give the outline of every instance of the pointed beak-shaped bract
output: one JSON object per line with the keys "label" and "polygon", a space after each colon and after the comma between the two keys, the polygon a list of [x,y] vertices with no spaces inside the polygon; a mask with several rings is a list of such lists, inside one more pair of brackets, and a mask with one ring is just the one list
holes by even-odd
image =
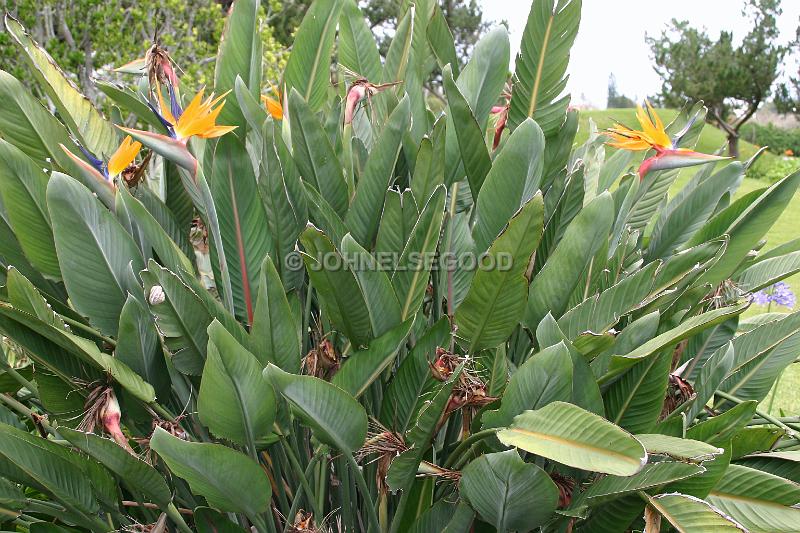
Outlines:
{"label": "pointed beak-shaped bract", "polygon": [[126,128],[117,126],[120,130],[129,135],[134,139],[157,154],[174,163],[194,173],[197,167],[197,161],[187,148],[185,140],[180,140],[167,136],[147,131]]}
{"label": "pointed beak-shaped bract", "polygon": [[678,169],[726,160],[731,158],[691,151],[686,149],[672,149],[670,150],[664,150],[654,156],[646,159],[641,165],[639,169],[640,178],[644,178],[650,171]]}

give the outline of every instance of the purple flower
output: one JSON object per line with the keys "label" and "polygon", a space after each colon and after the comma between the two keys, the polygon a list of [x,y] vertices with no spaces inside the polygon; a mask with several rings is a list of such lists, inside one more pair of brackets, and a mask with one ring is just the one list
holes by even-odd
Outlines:
{"label": "purple flower", "polygon": [[789,285],[783,282],[778,282],[772,286],[761,290],[753,294],[753,302],[759,305],[768,305],[772,303],[781,306],[789,308],[794,308],[796,301],[796,297]]}

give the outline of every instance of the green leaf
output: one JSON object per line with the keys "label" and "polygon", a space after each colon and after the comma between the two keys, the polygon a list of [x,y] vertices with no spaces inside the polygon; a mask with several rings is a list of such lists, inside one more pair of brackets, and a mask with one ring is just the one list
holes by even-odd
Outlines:
{"label": "green leaf", "polygon": [[[230,272],[236,314],[252,322],[254,303],[261,264],[272,246],[266,214],[260,198],[253,169],[244,146],[233,136],[225,136],[218,142],[214,154],[213,172],[209,181],[219,222],[219,226]],[[214,247],[212,247],[212,259],[214,256]]]}
{"label": "green leaf", "polygon": [[581,0],[538,0],[533,3],[522,37],[521,50],[517,57],[509,118],[510,127],[514,128],[523,122],[526,117],[534,118],[547,136],[556,131],[564,121],[569,100],[568,96],[556,100],[565,88],[567,81],[566,72],[570,56],[570,49],[577,35],[580,20],[581,8]]}
{"label": "green leaf", "polygon": [[[280,156],[277,143],[282,143],[278,128],[267,121],[262,131],[263,145],[258,184],[266,214],[274,250],[271,254],[275,262],[275,268],[281,275],[287,289],[292,288],[294,282],[289,281],[296,278],[300,271],[292,272],[287,262],[287,257],[294,253],[298,237],[305,227],[308,220],[308,210],[306,194],[293,160],[290,155]],[[276,129],[279,135],[275,138]]]}
{"label": "green leaf", "polygon": [[700,466],[676,462],[662,462],[647,465],[635,475],[626,477],[616,476],[606,476],[593,483],[583,495],[589,506],[601,505],[606,502],[617,499],[634,492],[655,489],[674,481],[680,480],[700,474],[705,470]]}
{"label": "green leaf", "polygon": [[400,305],[389,278],[383,268],[370,253],[360,246],[351,235],[347,234],[342,241],[341,249],[343,256],[349,267],[354,273],[363,293],[369,312],[374,335],[380,336],[401,323],[401,314]]}
{"label": "green leaf", "polygon": [[345,222],[352,232],[356,240],[363,246],[370,248],[377,234],[386,191],[392,183],[394,176],[394,169],[400,150],[403,136],[407,131],[410,123],[409,100],[404,97],[391,113],[383,127],[380,135],[373,145],[365,166],[361,174],[351,206],[345,218]]}
{"label": "green leaf", "polygon": [[271,496],[271,487],[268,477],[260,465],[248,457],[230,448],[219,444],[190,442],[174,437],[158,426],[150,438],[150,447],[164,460],[171,472],[187,481],[193,493],[204,496],[210,505],[222,511],[244,513],[252,518],[268,509]]}
{"label": "green leaf", "polygon": [[523,322],[529,329],[533,329],[549,311],[556,317],[560,317],[567,309],[570,296],[582,277],[583,271],[608,237],[614,219],[614,202],[609,192],[603,192],[583,208],[568,227],[561,240],[530,284],[528,303]]}
{"label": "green leaf", "polygon": [[[342,167],[327,135],[311,108],[299,93],[292,91],[289,95],[289,114],[291,118],[291,129],[293,156],[304,181],[315,188],[333,208],[338,215],[342,216],[347,210],[349,201],[347,185],[344,178]],[[313,4],[316,6],[332,2],[337,0],[326,0]],[[312,14],[313,9],[310,9],[307,18]],[[299,42],[295,41],[295,51]]]}
{"label": "green leaf", "polygon": [[[250,89],[253,97],[258,98],[262,80],[262,63],[261,24],[259,17],[260,0],[237,0],[232,6],[226,18],[215,65],[214,82],[214,91],[218,94],[233,90],[235,86],[236,78],[240,76]],[[243,110],[238,107],[235,102],[227,102],[218,118],[218,123],[229,125],[237,125],[236,135],[244,139],[246,122],[243,115]]]}
{"label": "green leaf", "polygon": [[[539,188],[542,175],[544,159],[544,139],[541,130],[533,120],[526,120],[510,135],[492,164],[476,202],[476,217],[472,232],[476,248],[480,252],[486,250],[495,239],[517,210],[528,202]],[[476,191],[472,188],[473,196]]]}
{"label": "green leaf", "polygon": [[663,333],[648,341],[626,355],[613,355],[609,372],[600,379],[601,383],[606,382],[619,375],[642,359],[652,356],[656,353],[717,324],[721,323],[734,316],[741,314],[748,307],[747,303],[720,308],[689,318],[674,328]]}
{"label": "green leaf", "polygon": [[145,292],[148,296],[163,291],[164,301],[152,300],[149,304],[150,309],[155,316],[156,324],[165,346],[171,355],[173,365],[181,372],[192,375],[201,375],[205,360],[208,341],[207,328],[212,321],[212,317],[197,294],[180,280],[178,276],[167,269],[160,266],[151,260],[146,271],[141,272]]}
{"label": "green leaf", "polygon": [[[387,193],[379,227],[375,249],[375,254],[386,253],[402,253],[419,216],[419,212],[414,193],[410,189],[402,192],[390,189]],[[428,197],[434,192],[435,187],[428,192]],[[420,164],[418,155],[417,169]]]}
{"label": "green leaf", "polygon": [[26,256],[36,268],[45,275],[60,280],[61,273],[55,247],[49,213],[46,206],[46,192],[48,177],[35,162],[14,146],[0,139],[0,193],[9,221]]}
{"label": "green leaf", "polygon": [[172,499],[172,494],[162,475],[146,462],[132,455],[112,440],[100,436],[95,434],[78,431],[63,427],[58,427],[58,433],[71,444],[98,461],[135,490],[140,491],[164,510]]}
{"label": "green leaf", "polygon": [[0,116],[0,129],[3,133],[3,139],[18,148],[34,160],[39,168],[70,171],[76,168],[73,162],[60,146],[64,145],[71,153],[80,153],[64,126],[37,100],[33,97],[25,86],[10,74],[0,70],[0,100],[4,103],[2,116]]}
{"label": "green leaf", "polygon": [[117,148],[118,134],[113,125],[102,116],[87,97],[82,94],[78,88],[54,61],[52,57],[39,44],[35,42],[18,21],[7,15],[5,19],[5,26],[34,77],[45,92],[57,110],[61,118],[83,145],[94,154],[109,157]]}
{"label": "green leaf", "polygon": [[714,456],[722,454],[724,450],[707,443],[691,439],[681,438],[658,434],[636,434],[637,440],[643,444],[648,454],[667,456],[677,460],[684,460],[692,462],[704,461],[715,458]]}
{"label": "green leaf", "polygon": [[116,105],[125,111],[134,114],[138,119],[152,128],[159,133],[166,134],[167,130],[145,102],[140,99],[136,92],[126,87],[102,80],[94,80],[95,86]]}
{"label": "green leaf", "polygon": [[309,226],[303,233],[300,239],[306,251],[303,256],[309,276],[320,299],[324,312],[335,327],[341,331],[357,346],[367,345],[372,335],[372,331],[368,308],[364,296],[353,272],[345,267],[346,263],[327,236],[315,227]]}
{"label": "green leaf", "polygon": [[344,0],[343,10],[339,20],[338,58],[340,64],[351,71],[359,74],[374,83],[380,80],[382,69],[380,56],[375,38],[355,0]]}
{"label": "green leaf", "polygon": [[370,342],[369,347],[363,350],[354,353],[348,357],[334,376],[331,382],[358,399],[368,388],[394,360],[410,332],[413,320],[409,319]]}
{"label": "green leaf", "polygon": [[320,441],[346,453],[351,453],[359,449],[365,441],[367,432],[367,414],[363,407],[349,394],[335,385],[314,377],[289,374],[272,365],[268,365],[263,373],[265,377],[272,385],[290,404],[294,413],[313,430],[315,437]]}
{"label": "green leaf", "polygon": [[390,426],[401,432],[405,432],[415,415],[419,412],[421,405],[425,400],[425,392],[433,389],[436,382],[431,376],[428,357],[439,347],[449,346],[451,330],[448,318],[442,318],[427,331],[418,341],[402,361],[385,391],[380,418],[382,423],[388,427]]}
{"label": "green leaf", "polygon": [[474,352],[495,347],[506,339],[519,322],[519,318],[524,311],[527,298],[528,281],[525,275],[542,234],[544,205],[541,194],[537,194],[523,206],[509,222],[506,228],[490,247],[486,257],[491,260],[479,267],[465,299],[457,308],[455,318],[458,328],[458,335],[469,342],[470,350]]}
{"label": "green leaf", "polygon": [[473,112],[467,100],[462,94],[454,80],[450,68],[445,67],[442,74],[450,112],[456,125],[455,130],[462,161],[473,196],[477,196],[487,175],[492,167],[492,161],[489,155],[484,138],[484,133]]}
{"label": "green leaf", "polygon": [[649,260],[668,257],[688,241],[712,215],[723,195],[737,188],[744,174],[744,169],[740,163],[734,162],[699,183],[695,183],[700,173],[691,182],[678,192],[674,199],[662,210],[652,232],[646,255]]}
{"label": "green leaf", "polygon": [[255,440],[270,433],[276,414],[276,404],[274,392],[271,387],[264,387],[260,373],[263,367],[253,355],[237,342],[235,338],[218,322],[214,321],[208,328],[209,342],[206,364],[204,368],[198,399],[198,410],[201,421],[216,435],[242,445],[252,446]]}
{"label": "green leaf", "polygon": [[71,457],[69,450],[49,441],[4,424],[0,424],[0,455],[43,487],[51,495],[71,507],[87,513],[95,513],[99,507],[96,501],[90,478],[87,475],[84,456],[75,455]]}
{"label": "green leaf", "polygon": [[63,278],[72,304],[79,313],[88,317],[93,324],[106,334],[117,335],[119,317],[129,290],[138,290],[130,284],[126,274],[131,266],[135,273],[144,268],[142,256],[131,237],[109,211],[105,209],[90,191],[68,176],[57,173],[51,177],[47,189],[47,203],[53,225],[55,244],[61,266]]}
{"label": "green leaf", "polygon": [[437,4],[434,8],[433,15],[428,23],[426,34],[429,46],[437,60],[438,65],[442,70],[448,63],[451,67],[454,76],[458,76],[458,68],[459,64],[455,47],[455,40],[442,10]]}
{"label": "green leaf", "polygon": [[[471,58],[458,77],[456,85],[471,109],[479,126],[485,126],[491,109],[497,102],[507,80],[510,55],[510,47],[508,33],[504,28],[495,28],[479,40],[472,52]],[[445,182],[448,186],[456,181],[460,181],[464,174],[461,164],[455,124],[452,113],[448,112],[446,120],[445,145]]]}
{"label": "green leaf", "polygon": [[171,383],[161,346],[159,336],[150,313],[137,298],[129,294],[121,313],[117,344],[113,355],[124,363],[145,380],[153,386],[159,399],[165,399],[169,397]]}
{"label": "green leaf", "polygon": [[623,428],[633,433],[641,433],[648,432],[653,430],[661,414],[667,389],[672,360],[672,351],[665,350],[639,362],[629,369],[617,380],[612,383],[605,391],[603,397],[608,419]]}
{"label": "green leaf", "polygon": [[267,256],[264,260],[261,270],[261,278],[251,335],[251,339],[254,352],[262,367],[271,362],[288,372],[299,373],[301,360],[301,342],[297,332],[298,328],[280,279],[271,258]]}
{"label": "green leaf", "polygon": [[695,397],[692,404],[685,414],[688,421],[694,420],[700,413],[704,411],[706,405],[731,369],[734,361],[734,355],[735,351],[732,343],[729,342],[718,349],[706,360],[693,384],[695,393]]}
{"label": "green leaf", "polygon": [[575,468],[614,475],[629,476],[639,472],[647,461],[647,455],[643,446],[630,434],[602,418],[572,404],[555,401],[538,410],[526,411],[515,417],[513,424],[496,435],[503,443]]}
{"label": "green leaf", "polygon": [[555,401],[570,402],[572,394],[573,367],[568,348],[563,342],[548,347],[528,358],[512,375],[502,397],[500,409],[483,413],[483,428],[502,427],[510,425],[516,416],[526,411],[539,409]]}
{"label": "green leaf", "polygon": [[695,440],[703,441],[716,446],[721,446],[728,443],[735,433],[736,433],[750,421],[755,413],[757,406],[757,402],[753,401],[748,401],[737,405],[736,406],[720,415],[714,416],[689,428],[686,434],[688,438]]}
{"label": "green leaf", "polygon": [[170,236],[162,225],[145,206],[142,202],[133,197],[127,188],[123,187],[117,192],[124,206],[135,222],[136,227],[142,232],[162,263],[173,271],[184,270],[188,272],[195,271],[192,263],[180,247]]}
{"label": "green leaf", "polygon": [[732,275],[749,252],[753,249],[782,214],[793,197],[800,183],[800,172],[796,172],[772,185],[740,214],[723,232],[731,236],[724,255],[697,283],[709,283],[715,285]]}
{"label": "green leaf", "polygon": [[397,269],[392,277],[392,283],[401,305],[401,319],[404,320],[414,315],[422,303],[430,274],[430,269],[439,238],[443,217],[446,191],[444,186],[439,186],[435,190],[420,214],[404,247],[398,263]]}
{"label": "green leaf", "polygon": [[737,277],[737,284],[743,290],[750,292],[756,292],[772,285],[775,283],[800,272],[800,251],[781,256],[765,259],[754,264],[743,271]]}
{"label": "green leaf", "polygon": [[499,531],[527,531],[537,528],[550,520],[558,504],[559,494],[557,487],[546,472],[534,464],[524,462],[519,456],[516,450],[510,450],[505,452],[486,454],[472,461],[463,471],[459,486],[459,491],[484,520],[492,525]]}
{"label": "green leaf", "polygon": [[780,320],[771,321],[735,338],[732,342],[734,353],[734,360],[731,371],[719,388],[743,400],[763,400],[771,389],[775,381],[787,366],[795,360],[800,339],[800,312],[787,315],[783,315]]}
{"label": "green leaf", "polygon": [[778,476],[740,465],[730,465],[706,499],[710,504],[739,522],[752,532],[786,532],[795,531],[800,517],[800,509],[792,507],[800,500],[800,486]]}
{"label": "green leaf", "polygon": [[647,497],[649,504],[674,527],[679,531],[711,531],[725,533],[748,531],[738,523],[707,502],[691,496],[674,493]]}
{"label": "green leaf", "polygon": [[[325,102],[329,85],[330,58],[342,4],[342,0],[317,0],[308,9],[295,35],[293,44],[284,75],[287,93],[295,89],[314,111],[319,110]],[[292,129],[297,125],[293,119]]]}
{"label": "green leaf", "polygon": [[643,306],[650,295],[658,291],[659,287],[653,287],[661,266],[659,262],[652,262],[636,272],[622,278],[619,282],[597,294],[591,296],[565,313],[558,321],[559,325],[570,339],[575,339],[581,334],[586,332],[599,333],[605,333],[619,321],[621,317]]}

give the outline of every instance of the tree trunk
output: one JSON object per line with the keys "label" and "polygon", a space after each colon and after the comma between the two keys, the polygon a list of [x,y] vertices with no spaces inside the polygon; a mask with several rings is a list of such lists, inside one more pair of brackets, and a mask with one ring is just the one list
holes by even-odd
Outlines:
{"label": "tree trunk", "polygon": [[728,151],[730,156],[738,160],[740,154],[739,151],[739,136],[738,132],[734,131],[733,132],[729,132],[727,137],[728,141]]}

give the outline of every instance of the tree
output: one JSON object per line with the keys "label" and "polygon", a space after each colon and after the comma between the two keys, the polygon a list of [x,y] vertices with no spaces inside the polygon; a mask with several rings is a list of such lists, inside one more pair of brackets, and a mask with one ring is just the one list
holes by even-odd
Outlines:
{"label": "tree", "polygon": [[658,37],[645,37],[652,51],[656,71],[663,79],[662,96],[666,105],[679,106],[685,99],[702,100],[710,111],[709,120],[727,133],[730,156],[738,157],[739,129],[748,121],[770,94],[773,84],[779,75],[782,60],[795,43],[782,44],[778,42],[779,34],[777,19],[781,14],[780,0],[747,0],[742,11],[743,16],[749,19],[751,29],[739,44],[735,42],[732,32],[722,31],[717,40],[712,39],[705,31],[691,27],[688,22],[673,20],[671,26]]}
{"label": "tree", "polygon": [[608,109],[617,108],[628,108],[635,107],[635,102],[625,95],[618,92],[615,75],[612,73],[609,77],[608,87],[607,106]]}
{"label": "tree", "polygon": [[[109,0],[101,2],[93,0],[0,0],[0,10],[18,19],[66,72],[73,73],[75,80],[87,96],[95,100],[101,95],[94,87],[93,80],[96,76],[110,77],[113,68],[143,55],[157,30],[160,39],[182,70],[187,83],[193,85],[207,83],[213,74],[215,55],[230,2],[222,0],[198,0],[188,3],[181,0]],[[4,68],[33,87],[30,75],[8,33],[0,31],[0,62]],[[265,66],[277,64],[282,47],[272,37],[271,28],[265,25],[263,32]]]}

